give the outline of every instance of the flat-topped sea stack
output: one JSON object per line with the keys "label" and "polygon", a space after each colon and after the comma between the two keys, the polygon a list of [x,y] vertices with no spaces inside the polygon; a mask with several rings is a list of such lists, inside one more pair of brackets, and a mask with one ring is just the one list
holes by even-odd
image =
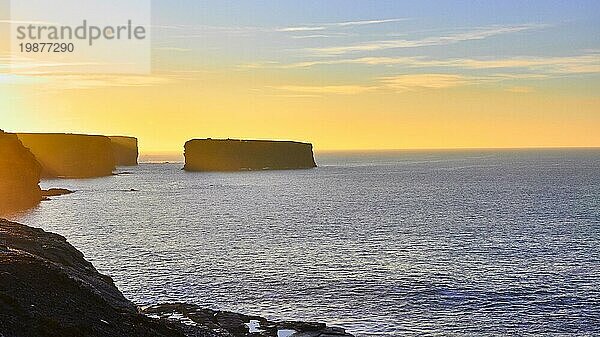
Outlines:
{"label": "flat-topped sea stack", "polygon": [[21,143],[16,134],[6,133],[0,130],[0,214],[23,210],[37,205],[41,199],[41,191],[38,184],[40,179],[41,167],[31,152]]}
{"label": "flat-topped sea stack", "polygon": [[188,141],[185,145],[185,171],[229,171],[262,170],[307,169],[316,167],[313,154],[312,144],[290,141],[241,140],[233,140],[196,139]]}
{"label": "flat-topped sea stack", "polygon": [[134,166],[138,165],[138,142],[137,138],[133,137],[119,136],[109,136],[112,145],[115,161],[117,166]]}
{"label": "flat-topped sea stack", "polygon": [[46,134],[18,133],[19,138],[27,149],[28,147],[42,167],[42,177],[49,178],[88,178],[106,176],[112,175],[112,173],[115,168],[115,159],[111,140],[105,136],[66,134]]}

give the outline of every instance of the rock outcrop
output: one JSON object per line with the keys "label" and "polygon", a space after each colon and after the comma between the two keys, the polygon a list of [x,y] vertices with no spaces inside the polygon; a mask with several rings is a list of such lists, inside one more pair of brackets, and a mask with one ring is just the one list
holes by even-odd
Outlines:
{"label": "rock outcrop", "polygon": [[0,130],[0,214],[8,213],[23,210],[37,205],[41,199],[41,191],[39,185],[41,170],[41,166],[36,160],[34,156],[21,142],[15,134],[5,133]]}
{"label": "rock outcrop", "polygon": [[167,336],[172,337],[195,336],[216,336],[198,331],[186,332],[189,328],[180,323],[157,319],[153,319],[139,313],[137,307],[125,298],[115,286],[111,278],[101,274],[72,246],[61,236],[12,222],[0,219],[0,336],[8,337],[81,336]]}
{"label": "rock outcrop", "polygon": [[238,140],[230,140],[196,139],[188,141],[185,145],[185,164],[184,169],[188,171],[226,171],[259,170],[300,169],[304,169],[316,167],[313,154],[312,144],[289,141]]}
{"label": "rock outcrop", "polygon": [[134,166],[138,165],[138,142],[137,138],[132,137],[120,136],[109,136],[112,145],[115,161],[117,166]]}
{"label": "rock outcrop", "polygon": [[140,311],[134,304],[127,300],[115,286],[112,279],[99,273],[92,264],[85,260],[83,254],[70,245],[64,237],[16,223],[0,219],[0,337],[90,336],[118,336],[139,337],[143,336],[172,337],[272,337],[282,336],[303,337],[352,337],[341,329],[327,327],[322,323],[272,322],[260,317],[210,310],[187,304],[171,304],[154,306]]}
{"label": "rock outcrop", "polygon": [[143,309],[142,312],[148,315],[159,318],[166,318],[175,316],[190,323],[207,328],[213,331],[226,331],[230,336],[237,337],[276,337],[280,336],[301,337],[352,337],[352,335],[347,333],[342,328],[328,327],[323,323],[291,322],[277,322],[271,321],[259,316],[251,316],[232,312],[222,311],[217,311],[200,307],[196,305],[180,303],[166,304],[153,306]]}
{"label": "rock outcrop", "polygon": [[42,167],[42,177],[49,178],[57,177],[66,178],[88,178],[106,176],[110,176],[115,168],[115,160],[111,141],[108,137],[102,136],[67,134],[42,134],[20,133],[17,135],[22,142],[34,155]]}
{"label": "rock outcrop", "polygon": [[74,191],[62,188],[49,188],[51,189],[43,190],[42,191],[42,196],[45,197],[53,197],[65,195],[74,193]]}

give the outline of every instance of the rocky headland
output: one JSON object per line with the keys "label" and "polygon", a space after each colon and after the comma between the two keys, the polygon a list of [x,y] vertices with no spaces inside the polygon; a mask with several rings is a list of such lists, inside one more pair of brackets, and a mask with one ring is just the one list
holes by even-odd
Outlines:
{"label": "rocky headland", "polygon": [[38,204],[42,198],[41,191],[39,185],[41,171],[41,167],[32,153],[26,148],[15,134],[7,133],[0,130],[0,214],[13,212],[23,210],[34,206]]}
{"label": "rocky headland", "polygon": [[0,337],[86,336],[127,337],[147,336],[184,337],[279,337],[283,336],[300,337],[351,337],[341,329],[328,327],[320,323],[286,322],[273,322],[260,317],[206,309],[187,304],[167,304],[141,309],[124,297],[110,277],[101,274],[84,258],[83,254],[73,247],[62,236],[6,220],[0,219]]}
{"label": "rocky headland", "polygon": [[119,136],[109,136],[111,143],[115,160],[116,166],[134,166],[138,165],[138,142],[137,138],[133,137]]}
{"label": "rocky headland", "polygon": [[18,133],[17,135],[26,148],[28,147],[42,167],[42,177],[47,178],[86,178],[106,176],[110,176],[115,168],[115,160],[111,139],[105,136],[66,134],[44,134]]}
{"label": "rocky headland", "polygon": [[228,171],[261,170],[306,169],[316,167],[313,154],[312,144],[289,141],[238,140],[194,139],[185,143],[185,164],[184,169],[188,171]]}

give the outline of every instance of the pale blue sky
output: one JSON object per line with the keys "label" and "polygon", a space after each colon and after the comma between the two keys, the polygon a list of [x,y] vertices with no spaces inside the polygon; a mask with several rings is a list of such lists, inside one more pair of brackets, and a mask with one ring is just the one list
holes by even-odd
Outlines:
{"label": "pale blue sky", "polygon": [[[575,86],[589,88],[590,81],[596,85],[600,63],[600,1],[594,1],[318,1],[155,1],[153,3],[156,55],[155,63],[160,67],[236,67],[252,69],[286,69],[286,74],[319,74],[338,84],[392,74],[435,73],[482,77],[484,82],[492,75],[521,74],[520,83],[526,85],[538,75],[547,77],[547,81],[538,85],[550,85],[569,76],[576,76],[580,81]],[[506,61],[500,64],[466,64],[470,61]],[[505,62],[514,60],[518,66]]]}
{"label": "pale blue sky", "polygon": [[[491,26],[515,26],[528,24],[547,25],[543,28],[512,36],[499,36],[492,40],[480,41],[467,50],[465,46],[433,48],[426,48],[429,54],[444,56],[457,56],[468,51],[471,56],[484,55],[567,55],[579,50],[600,48],[600,2],[596,1],[376,1],[356,1],[348,0],[326,1],[197,1],[190,0],[174,1],[154,0],[154,20],[157,25],[177,24],[182,26],[189,25],[198,29],[202,27],[240,28],[273,29],[289,27],[311,27],[315,30],[289,32],[275,36],[270,41],[258,40],[270,36],[264,32],[251,41],[262,44],[273,45],[289,36],[301,37],[313,35],[325,35],[329,37],[297,39],[291,43],[286,40],[286,47],[293,48],[343,45],[348,43],[397,38],[419,38]],[[405,19],[400,21],[377,24],[335,27],[330,26],[323,30],[316,30],[320,25],[353,21],[383,20],[388,19]],[[234,47],[227,43],[234,35],[220,34],[222,47]]]}

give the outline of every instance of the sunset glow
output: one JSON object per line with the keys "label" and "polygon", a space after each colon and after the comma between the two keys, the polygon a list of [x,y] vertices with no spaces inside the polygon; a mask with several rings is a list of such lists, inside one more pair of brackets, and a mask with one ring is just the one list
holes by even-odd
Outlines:
{"label": "sunset glow", "polygon": [[[95,75],[69,72],[73,64],[49,63],[41,64],[20,60],[17,69],[10,72],[8,43],[3,43],[0,58],[0,128],[15,132],[68,132],[138,136],[141,152],[181,151],[185,141],[195,137],[272,139],[289,139],[313,142],[316,150],[491,147],[600,147],[600,38],[599,4],[593,1],[528,3],[509,1],[466,5],[462,2],[379,2],[357,1],[240,2],[153,1],[152,74],[148,75]],[[6,42],[9,21],[7,7],[0,8],[0,40]]]}

